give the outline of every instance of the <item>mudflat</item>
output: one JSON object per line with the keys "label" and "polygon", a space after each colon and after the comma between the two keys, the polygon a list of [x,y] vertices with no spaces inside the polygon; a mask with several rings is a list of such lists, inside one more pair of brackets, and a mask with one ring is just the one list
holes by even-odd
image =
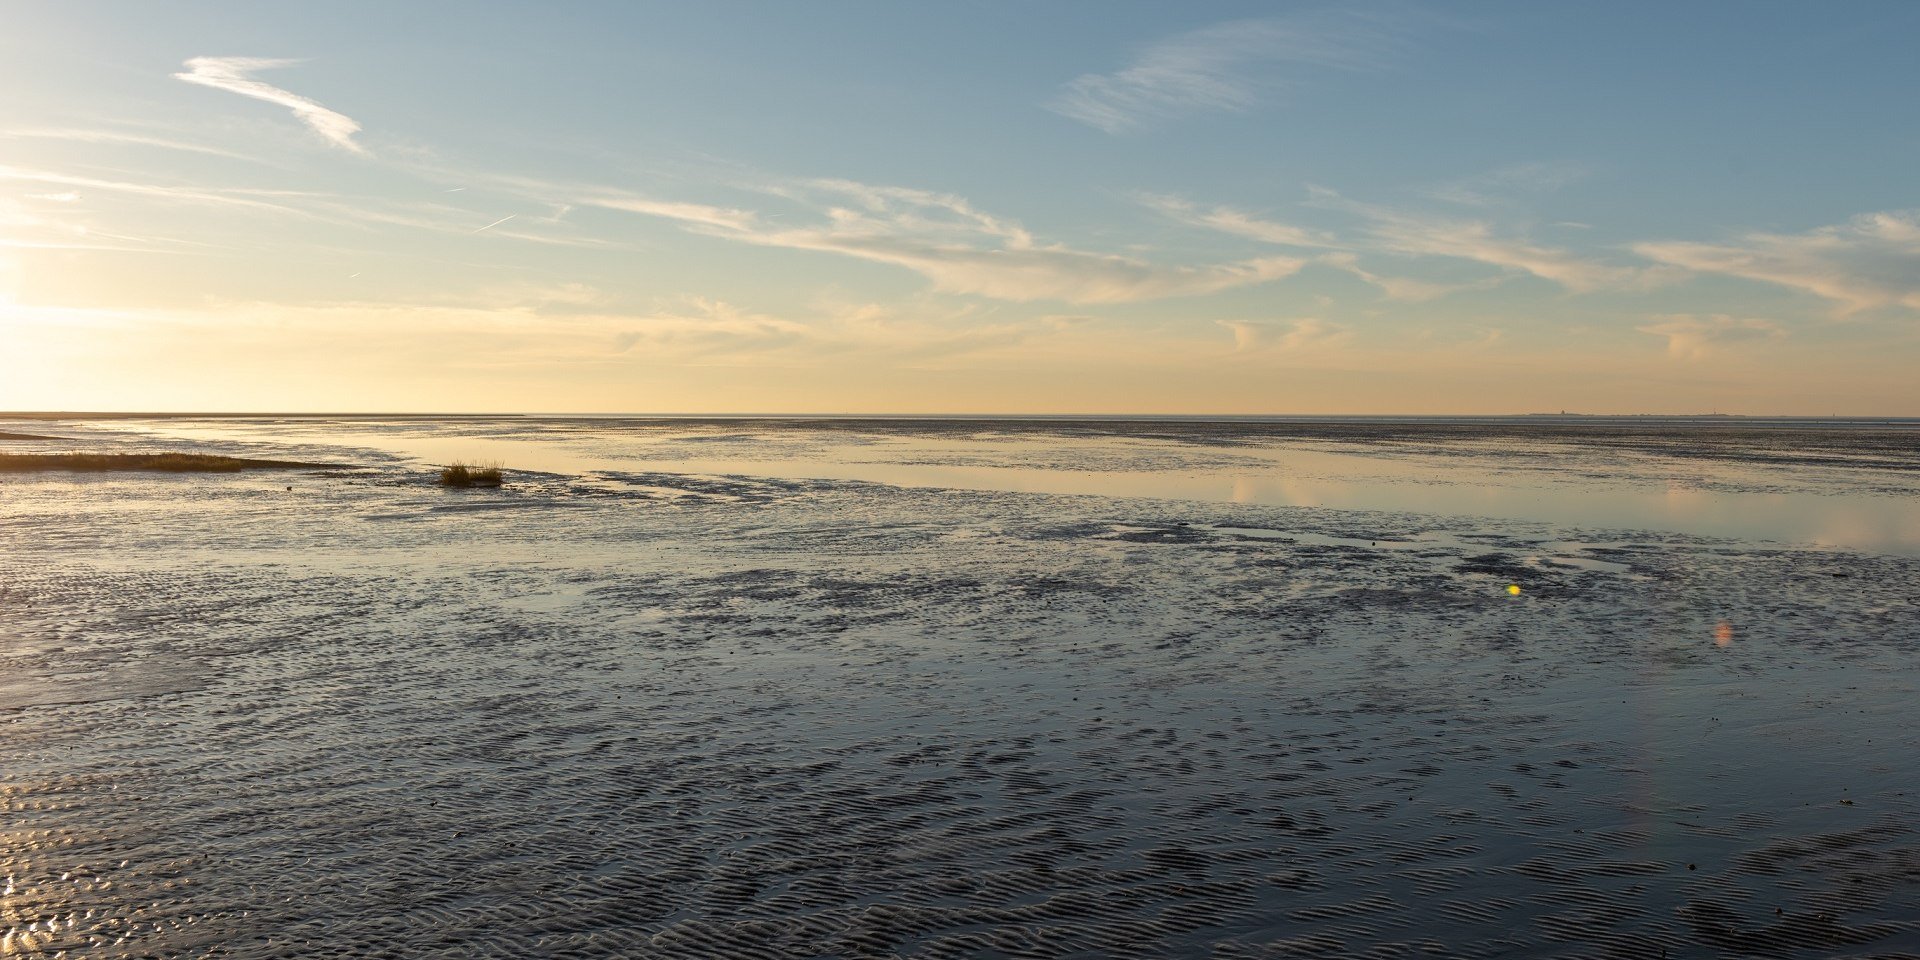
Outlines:
{"label": "mudflat", "polygon": [[183,473],[220,473],[267,469],[318,468],[323,464],[241,458],[193,453],[75,453],[49,454],[0,452],[0,472],[65,471],[73,472],[140,471]]}
{"label": "mudflat", "polygon": [[[29,956],[723,957],[1892,956],[1919,952],[1920,564],[1905,528],[1822,543],[1767,535],[1427,511],[994,488],[1143,467],[1178,492],[1186,477],[1266,468],[1258,431],[1212,424],[1205,443],[1085,424],[936,436],[936,428],[556,423],[527,426],[314,424],[105,427],[63,423],[110,451],[165,435],[222,454],[369,464],[362,470],[262,475],[12,474],[0,479],[0,747],[6,950]],[[1853,443],[1831,429],[1808,445],[1771,433],[1673,494],[1676,504],[1854,496],[1873,517],[1901,518],[1911,437]],[[1562,452],[1517,460],[1497,436],[1395,438],[1413,505],[1458,460],[1516,491],[1574,489],[1603,499],[1689,455]],[[443,490],[429,466],[444,446],[554,451],[497,490]],[[835,477],[837,464],[935,473]],[[713,472],[714,449],[766,469]],[[1686,436],[1637,446],[1733,449]]]}

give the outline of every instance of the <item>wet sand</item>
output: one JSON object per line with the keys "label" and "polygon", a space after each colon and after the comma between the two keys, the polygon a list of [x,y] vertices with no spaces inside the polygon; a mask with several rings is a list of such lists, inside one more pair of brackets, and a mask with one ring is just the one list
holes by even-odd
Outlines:
{"label": "wet sand", "polygon": [[194,477],[41,474],[0,479],[1,953],[53,957],[673,957],[1896,956],[1920,953],[1920,665],[1920,559],[1896,553],[1795,547],[1673,533],[1401,513],[658,472],[517,475],[506,491],[441,491],[415,466],[371,458],[365,471]]}

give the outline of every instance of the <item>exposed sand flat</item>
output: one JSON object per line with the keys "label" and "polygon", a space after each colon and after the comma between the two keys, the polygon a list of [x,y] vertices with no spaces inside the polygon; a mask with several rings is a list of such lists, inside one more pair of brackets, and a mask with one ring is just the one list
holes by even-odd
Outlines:
{"label": "exposed sand flat", "polygon": [[[1920,421],[1860,424],[1690,422],[1685,424],[1517,421],[1228,423],[1018,420],[784,420],[543,417],[357,420],[292,417],[73,423],[67,428],[93,442],[131,448],[158,443],[207,443],[230,455],[430,466],[480,457],[517,470],[605,478],[627,484],[643,476],[747,477],[759,482],[849,480],[918,488],[1138,497],[1513,519],[1564,527],[1660,531],[1920,554]],[[1631,448],[1605,443],[1606,430],[1632,430]]]}
{"label": "exposed sand flat", "polygon": [[875,483],[662,473],[517,476],[505,491],[440,491],[428,473],[396,464],[352,476],[32,475],[0,479],[0,861],[3,950],[29,956],[781,957],[1893,956],[1920,952],[1920,665],[1920,558],[1655,533],[1365,511],[894,487]]}

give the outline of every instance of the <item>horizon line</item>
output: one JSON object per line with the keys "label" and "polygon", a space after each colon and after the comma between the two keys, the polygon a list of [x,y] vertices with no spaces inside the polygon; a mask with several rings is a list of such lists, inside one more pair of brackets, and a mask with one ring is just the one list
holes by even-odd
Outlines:
{"label": "horizon line", "polygon": [[1641,413],[1532,412],[1512,413],[1338,413],[1315,414],[1281,413],[1237,414],[1211,413],[998,413],[956,412],[936,413],[866,412],[768,412],[493,411],[489,412],[418,411],[254,411],[29,410],[0,412],[0,420],[173,419],[185,418],[236,419],[303,417],[335,419],[546,419],[569,418],[788,420],[883,420],[1122,421],[1135,420],[1203,422],[1337,420],[1591,420],[1620,419],[1816,421],[1920,421],[1920,414],[1837,414]]}

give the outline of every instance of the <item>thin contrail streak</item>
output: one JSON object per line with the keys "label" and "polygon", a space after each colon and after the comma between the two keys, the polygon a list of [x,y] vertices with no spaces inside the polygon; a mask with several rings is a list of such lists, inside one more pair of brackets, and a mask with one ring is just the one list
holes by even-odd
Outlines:
{"label": "thin contrail streak", "polygon": [[509,215],[493,222],[474,231],[473,234],[484,232],[510,220],[514,219],[516,215]]}

